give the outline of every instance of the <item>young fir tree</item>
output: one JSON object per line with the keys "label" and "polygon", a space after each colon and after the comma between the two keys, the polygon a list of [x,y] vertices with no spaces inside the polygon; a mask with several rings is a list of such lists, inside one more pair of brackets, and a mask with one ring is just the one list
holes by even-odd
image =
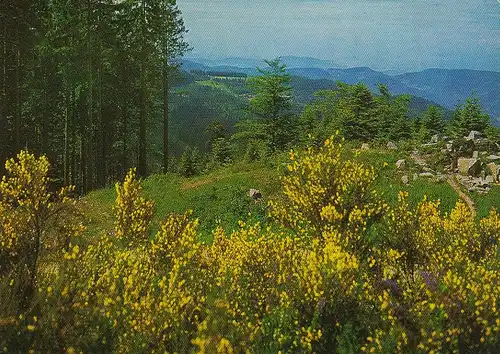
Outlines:
{"label": "young fir tree", "polygon": [[478,98],[474,97],[467,99],[464,105],[458,107],[453,117],[451,130],[456,137],[463,137],[468,135],[470,131],[477,131],[484,133],[486,129],[490,124],[490,119],[488,115],[483,112]]}
{"label": "young fir tree", "polygon": [[270,61],[266,61],[268,68],[263,70],[259,68],[260,76],[252,77],[249,81],[249,86],[255,95],[250,101],[250,107],[252,112],[266,124],[266,129],[269,133],[269,145],[272,151],[282,150],[292,143],[296,136],[294,128],[292,109],[293,102],[292,97],[291,77],[286,71],[286,66],[279,58]]}
{"label": "young fir tree", "polygon": [[438,107],[432,104],[424,113],[420,121],[420,138],[424,141],[428,140],[432,136],[443,133],[445,129],[446,123],[443,110]]}

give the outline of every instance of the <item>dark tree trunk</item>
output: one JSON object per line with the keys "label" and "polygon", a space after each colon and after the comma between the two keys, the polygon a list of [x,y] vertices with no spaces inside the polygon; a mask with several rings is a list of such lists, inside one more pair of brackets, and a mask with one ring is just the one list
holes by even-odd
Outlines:
{"label": "dark tree trunk", "polygon": [[1,44],[0,52],[1,58],[0,79],[0,125],[3,129],[0,129],[0,176],[5,173],[4,167],[4,163],[6,159],[7,155],[7,151],[6,142],[7,138],[6,131],[7,124],[6,109],[6,86],[7,64],[7,23],[5,13],[3,10],[0,14],[1,32]]}
{"label": "dark tree trunk", "polygon": [[164,70],[164,100],[163,111],[164,115],[163,124],[164,132],[163,150],[163,172],[166,173],[168,172],[169,160],[169,100],[168,96],[169,92],[169,72],[168,63],[166,63]]}
{"label": "dark tree trunk", "polygon": [[[146,50],[145,45],[143,42],[141,45],[141,52],[140,59],[141,57],[140,71],[141,93],[140,100],[139,133],[139,150],[138,173],[139,176],[144,177],[147,175],[147,164],[146,141],[146,113],[147,115],[146,106],[146,81],[145,68],[146,66],[145,61],[147,60],[146,55]],[[145,18],[146,16],[146,2],[143,0],[142,3],[142,22],[142,41],[146,40]]]}

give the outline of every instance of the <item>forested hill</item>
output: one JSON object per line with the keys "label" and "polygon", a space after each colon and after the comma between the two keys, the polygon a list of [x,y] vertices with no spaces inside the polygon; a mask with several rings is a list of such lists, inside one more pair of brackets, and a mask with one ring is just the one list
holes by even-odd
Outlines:
{"label": "forested hill", "polygon": [[[170,93],[171,112],[170,119],[170,152],[177,157],[181,156],[187,147],[196,147],[202,152],[207,152],[209,148],[209,137],[206,133],[206,129],[211,122],[215,120],[223,124],[227,132],[232,133],[236,123],[248,117],[248,98],[252,96],[252,92],[243,78],[233,80],[229,79],[235,73],[227,73],[227,77],[216,78],[217,71],[209,71],[204,74],[198,71],[188,72],[183,66],[182,78],[177,81],[175,88]],[[323,90],[333,90],[338,88],[335,81],[323,79],[313,79],[301,76],[291,76],[291,83],[296,111],[299,116],[306,105],[314,101],[316,92]],[[408,106],[408,113],[411,118],[420,117],[432,105],[437,105],[436,103],[417,96],[411,96]],[[161,145],[161,134],[152,133],[150,141],[157,146]],[[451,118],[452,111],[442,108],[445,118]],[[161,121],[156,121],[154,132],[161,131]]]}
{"label": "forested hill", "polygon": [[[409,73],[393,76],[365,67],[350,68],[346,69],[325,68],[326,62],[320,61],[321,65],[311,60],[296,60],[290,61],[288,72],[295,76],[333,81],[340,81],[350,84],[363,82],[371,89],[375,91],[379,83],[386,85],[395,94],[409,94],[432,101],[449,109],[453,109],[471,95],[476,95],[480,100],[482,106],[492,117],[495,122],[500,125],[500,72],[453,69],[431,69],[413,73]],[[187,71],[194,70],[233,72],[240,72],[250,75],[257,75],[258,71],[253,65],[243,66],[254,62],[237,61],[235,58],[231,61],[210,61],[194,59],[182,61],[183,69]],[[312,65],[309,67],[299,67],[298,64],[308,64]]]}
{"label": "forested hill", "polygon": [[399,80],[406,85],[418,91],[418,95],[432,100],[448,107],[473,93],[477,95],[481,100],[482,107],[494,118],[497,118],[497,124],[500,117],[500,72],[465,70],[428,69],[421,72],[403,74],[395,77],[395,79]]}

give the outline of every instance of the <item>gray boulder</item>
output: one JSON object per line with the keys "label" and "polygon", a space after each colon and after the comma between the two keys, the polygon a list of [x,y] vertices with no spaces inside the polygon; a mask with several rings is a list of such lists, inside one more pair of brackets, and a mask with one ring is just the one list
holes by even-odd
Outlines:
{"label": "gray boulder", "polygon": [[437,177],[437,181],[441,183],[443,183],[447,181],[447,176],[442,174],[439,174]]}
{"label": "gray boulder", "polygon": [[478,159],[474,158],[470,159],[466,158],[459,158],[458,160],[457,167],[459,171],[460,174],[468,176],[472,176],[476,177],[480,175],[481,173],[482,168],[481,167],[481,163]]}
{"label": "gray boulder", "polygon": [[391,150],[397,150],[397,146],[396,144],[392,142],[388,142],[387,144],[387,148]]}
{"label": "gray boulder", "polygon": [[471,131],[467,137],[464,138],[467,140],[477,140],[481,138],[482,138],[482,133],[478,131]]}
{"label": "gray boulder", "polygon": [[500,165],[498,165],[494,163],[488,163],[487,166],[494,180],[494,182],[500,182]]}
{"label": "gray boulder", "polygon": [[408,185],[409,183],[409,177],[407,175],[403,175],[405,176],[402,176],[402,181],[404,185]]}
{"label": "gray boulder", "polygon": [[399,170],[406,168],[406,160],[402,159],[396,162],[396,165],[397,169],[401,169]]}
{"label": "gray boulder", "polygon": [[419,176],[425,178],[433,178],[434,176],[434,174],[430,172],[423,172],[422,174],[421,172]]}
{"label": "gray boulder", "polygon": [[486,160],[491,161],[500,161],[500,156],[496,155],[491,155],[487,157],[486,156]]}
{"label": "gray boulder", "polygon": [[248,194],[252,199],[257,200],[263,199],[262,198],[262,194],[259,190],[255,189],[250,189]]}

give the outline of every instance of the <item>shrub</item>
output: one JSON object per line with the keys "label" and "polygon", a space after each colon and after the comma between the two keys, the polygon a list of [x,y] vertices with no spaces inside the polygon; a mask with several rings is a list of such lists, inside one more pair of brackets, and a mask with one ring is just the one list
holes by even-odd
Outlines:
{"label": "shrub", "polygon": [[202,158],[198,149],[196,148],[187,147],[184,152],[181,156],[179,160],[179,166],[178,171],[182,176],[186,177],[190,177],[200,173],[202,170]]}
{"label": "shrub", "polygon": [[[28,311],[18,307],[0,318],[0,344],[3,351],[96,352],[181,352],[216,353],[253,352],[321,353],[374,352],[384,353],[463,352],[494,353],[500,345],[500,323],[498,310],[500,303],[500,215],[493,209],[488,217],[477,223],[471,210],[459,202],[450,214],[441,214],[438,202],[425,199],[415,208],[409,206],[407,193],[400,193],[398,205],[390,209],[371,188],[375,176],[373,170],[355,161],[346,160],[340,143],[329,139],[323,146],[300,153],[291,152],[287,173],[282,177],[283,197],[271,203],[271,214],[280,224],[266,227],[240,222],[238,229],[230,233],[220,227],[213,231],[213,244],[198,243],[197,220],[191,220],[190,213],[169,216],[155,235],[149,233],[154,204],[142,196],[140,184],[132,170],[117,187],[114,228],[92,240],[73,239],[69,244],[67,230],[63,234],[64,246],[51,253],[54,269],[38,267],[36,287],[37,300]],[[23,236],[34,229],[15,223],[54,205],[44,191],[46,181],[34,181],[32,176],[45,176],[46,164],[27,155],[20,155],[20,163],[8,165],[13,176],[2,181],[1,245],[2,265],[1,284],[9,284],[9,265],[18,263],[20,245],[30,244],[33,238]],[[44,232],[50,239],[58,234],[55,221]]]}
{"label": "shrub", "polygon": [[366,240],[362,241],[362,234],[366,233],[372,224],[382,216],[387,208],[387,204],[383,202],[372,186],[376,178],[373,168],[368,168],[356,161],[347,159],[343,156],[344,152],[341,142],[335,142],[336,137],[331,137],[317,150],[311,147],[302,154],[291,151],[290,156],[290,161],[287,166],[288,173],[281,178],[283,194],[283,199],[270,202],[270,213],[283,227],[292,229],[297,234],[323,237],[329,234],[341,232],[349,246],[359,251],[366,246]]}
{"label": "shrub", "polygon": [[[43,304],[43,296],[38,290],[57,277],[63,270],[59,262],[63,251],[68,245],[72,237],[77,235],[84,229],[79,220],[79,213],[75,200],[70,197],[73,187],[62,188],[56,193],[50,193],[48,189],[48,179],[49,161],[43,156],[38,158],[24,150],[16,158],[8,160],[5,165],[7,173],[0,182],[0,298],[0,349],[12,341],[18,340],[21,345],[27,344],[16,332],[29,336],[35,326]],[[7,333],[11,330],[14,334],[12,338],[2,335],[5,326]],[[13,328],[16,323],[23,324],[22,328]]]}

